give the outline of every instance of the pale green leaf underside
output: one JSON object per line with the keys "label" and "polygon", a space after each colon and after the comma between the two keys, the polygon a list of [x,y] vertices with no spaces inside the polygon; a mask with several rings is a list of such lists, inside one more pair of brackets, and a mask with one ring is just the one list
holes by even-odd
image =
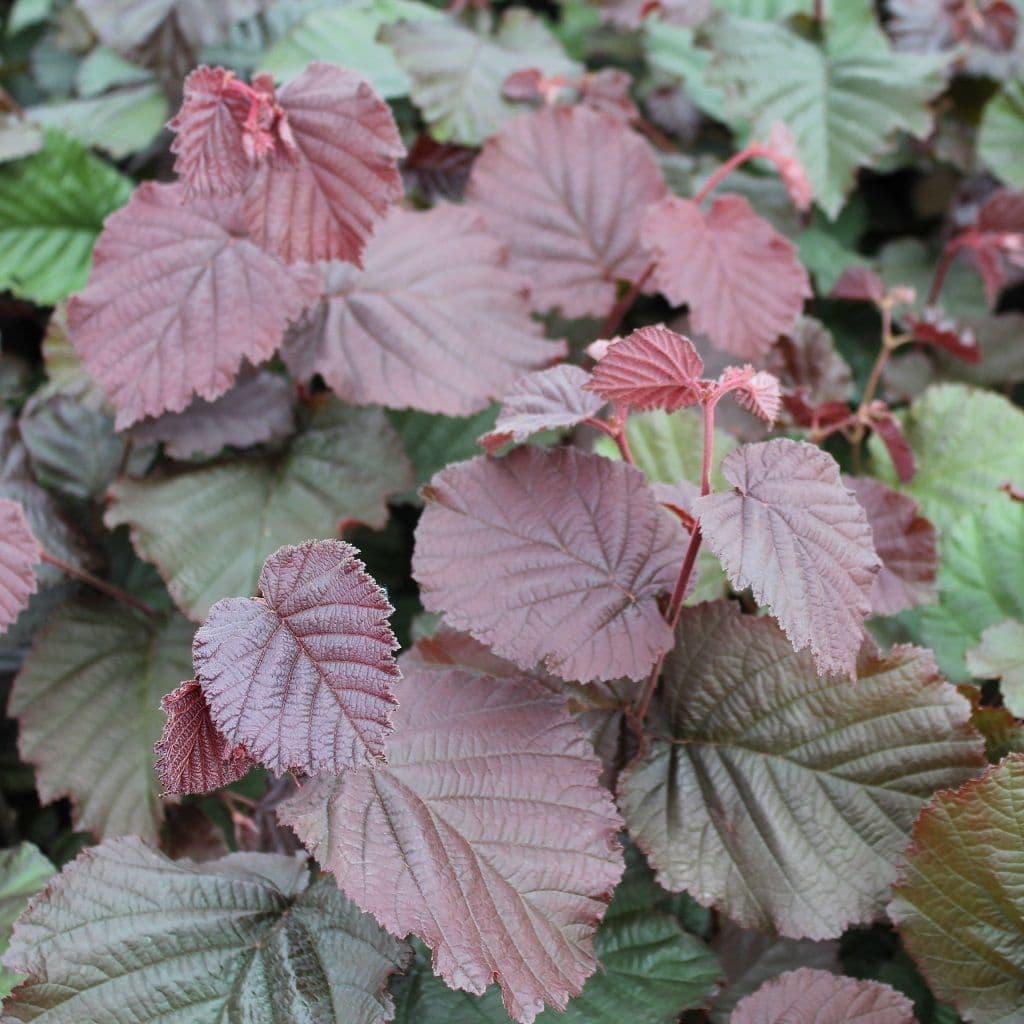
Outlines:
{"label": "pale green leaf underside", "polygon": [[1024,187],[1024,160],[1021,153],[1024,148],[1024,79],[1018,79],[1004,85],[1002,90],[986,106],[982,115],[977,142],[978,154],[982,162],[1009,186],[1020,189]]}
{"label": "pale green leaf underside", "polygon": [[[22,911],[29,898],[43,887],[55,871],[54,865],[30,842],[23,842],[17,846],[0,851],[0,955],[6,950],[12,926],[16,918]],[[0,999],[4,999],[21,977],[0,965]]]}
{"label": "pale green leaf underside", "polygon": [[243,458],[143,480],[123,479],[114,485],[106,520],[108,526],[129,524],[137,553],[158,567],[176,604],[190,617],[200,621],[215,602],[227,596],[254,596],[264,559],[283,545],[336,536],[340,525],[353,521],[381,528],[386,520],[386,497],[406,490],[412,482],[412,470],[399,441],[380,409],[348,407],[332,401],[317,408],[307,429],[295,437],[285,454],[276,458]]}
{"label": "pale green leaf underside", "polygon": [[393,938],[346,900],[328,877],[308,887],[306,860],[268,854],[235,854],[211,863],[173,862],[132,837],[104,844],[83,853],[53,884],[52,895],[37,902],[17,929],[9,955],[30,977],[5,1008],[4,1024],[39,1020],[51,1024],[81,1024],[86,1021],[128,1021],[155,1024],[383,1024],[391,1018],[391,1000],[384,990],[388,975],[401,968],[408,955],[405,944]]}
{"label": "pale green leaf underside", "polygon": [[177,615],[166,621],[149,622],[139,613],[105,601],[88,604],[71,602],[61,608],[38,639],[16,679],[8,710],[19,719],[19,750],[22,758],[36,766],[37,787],[44,803],[67,795],[73,800],[75,826],[99,837],[133,834],[155,839],[162,816],[153,747],[165,723],[159,700],[191,675],[192,625]]}
{"label": "pale green leaf underside", "polygon": [[[1004,704],[1015,717],[1024,717],[1024,623],[1016,620],[1008,620],[986,629],[982,635],[980,645],[967,653],[967,664],[973,676],[980,679],[999,679],[1001,683],[1000,690]],[[1024,581],[1022,581],[1021,594],[1024,599]]]}
{"label": "pale green leaf underside", "polygon": [[132,183],[112,167],[87,152],[77,141],[51,132],[43,149],[29,157],[0,165],[0,288],[49,306],[84,286],[88,275],[93,245],[106,215],[128,202]]}

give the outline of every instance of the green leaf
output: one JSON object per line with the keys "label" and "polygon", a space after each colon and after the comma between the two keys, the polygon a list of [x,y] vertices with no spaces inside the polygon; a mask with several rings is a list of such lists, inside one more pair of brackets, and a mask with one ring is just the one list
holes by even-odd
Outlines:
{"label": "green leaf", "polygon": [[382,97],[393,98],[406,95],[410,87],[409,78],[396,62],[391,50],[376,39],[380,26],[399,20],[422,21],[443,18],[439,9],[411,0],[364,0],[351,5],[316,8],[305,16],[271,47],[259,63],[261,70],[271,73],[280,81],[289,81],[303,71],[311,61],[326,61],[352,69],[366,77]]}
{"label": "green leaf", "polygon": [[168,116],[167,102],[161,87],[156,82],[143,82],[97,96],[29,108],[27,115],[32,121],[45,127],[60,129],[85,145],[104,150],[118,160],[146,147],[160,133]]}
{"label": "green leaf", "polygon": [[978,156],[989,169],[1011,187],[1020,189],[1024,188],[1024,163],[1021,159],[1021,148],[1024,137],[1024,79],[1018,79],[1004,85],[1001,91],[985,106],[980,123],[977,142]]}
{"label": "green leaf", "polygon": [[89,272],[92,249],[107,214],[127,203],[132,187],[130,180],[102,161],[92,156],[77,141],[51,131],[43,149],[29,157],[0,165],[0,288],[47,306],[83,287]]}
{"label": "green leaf", "polygon": [[[1024,717],[1024,622],[1009,620],[987,628],[982,635],[980,645],[966,653],[967,666],[976,679],[1001,679],[1000,690],[1004,704],[1016,717]],[[1024,580],[1019,593],[1024,599]]]}
{"label": "green leaf", "polygon": [[1015,754],[957,791],[939,793],[914,824],[913,843],[907,848],[889,911],[905,943],[937,996],[954,1004],[965,1019],[993,1024],[1019,1024],[1024,1003],[1024,848],[1024,755]]}
{"label": "green leaf", "polygon": [[159,568],[176,603],[191,619],[202,620],[214,602],[228,596],[254,596],[264,559],[283,545],[336,536],[340,526],[357,522],[381,528],[387,519],[386,497],[407,490],[412,481],[412,469],[381,409],[348,407],[332,399],[317,405],[305,430],[297,434],[283,453],[273,457],[241,457],[179,472],[163,472],[142,480],[124,478],[114,483],[105,520],[108,526],[129,524],[136,551]]}
{"label": "green leaf", "polygon": [[510,72],[533,66],[548,74],[578,74],[582,68],[567,57],[560,43],[539,18],[527,9],[512,7],[505,11],[494,34],[478,34],[450,18],[425,21],[402,21],[384,26],[379,34],[383,42],[390,46],[398,63],[411,79],[411,96],[436,140],[478,146],[504,123],[525,109],[503,98],[502,85]]}
{"label": "green leaf", "polygon": [[917,471],[910,483],[900,484],[887,451],[877,435],[870,436],[869,448],[874,474],[917,501],[924,513],[943,534],[964,516],[965,512],[975,511],[992,502],[1006,500],[999,489],[1004,482],[1024,479],[1024,412],[1000,395],[957,384],[933,385],[899,417],[917,462]]}
{"label": "green leaf", "polygon": [[[43,887],[55,871],[54,865],[30,842],[24,842],[17,846],[0,851],[0,955],[7,949],[14,921],[24,908],[29,899]],[[0,966],[0,999],[5,998],[22,977]]]}
{"label": "green leaf", "polygon": [[90,1021],[178,1021],[193,1024],[383,1024],[391,1018],[391,1001],[385,990],[388,977],[408,962],[408,946],[388,934],[346,899],[328,877],[310,885],[305,857],[243,852],[202,864],[171,860],[132,837],[87,849],[59,875],[17,924],[7,961],[30,976],[5,1006],[5,1021],[44,1021],[55,1024]]}
{"label": "green leaf", "polygon": [[915,816],[936,788],[957,784],[973,774],[982,760],[982,739],[968,726],[969,703],[938,676],[928,651],[898,646],[883,658],[861,654],[857,682],[819,677],[808,652],[796,653],[773,620],[742,614],[733,602],[715,602],[683,610],[675,648],[665,660],[664,721],[655,724],[651,750],[622,776],[618,801],[632,837],[648,856],[664,888],[687,891],[702,904],[716,906],[746,928],[773,929],[789,938],[835,938],[851,923],[871,920],[884,904],[893,875],[892,859],[904,844]]}
{"label": "green leaf", "polygon": [[719,121],[727,120],[725,109],[725,97],[721,89],[707,83],[707,72],[711,57],[710,53],[696,44],[694,30],[689,27],[674,25],[656,17],[645,18],[642,28],[642,36],[646,59],[651,68],[681,81],[684,87],[686,96],[704,112]]}
{"label": "green leaf", "polygon": [[80,96],[86,98],[98,96],[117,86],[134,85],[152,81],[154,76],[152,72],[129,61],[112,49],[99,44],[82,61],[77,70],[76,81],[77,90]]}
{"label": "green leaf", "polygon": [[110,600],[88,603],[72,601],[62,606],[39,637],[16,678],[8,711],[20,720],[19,749],[22,759],[35,765],[38,792],[44,804],[66,796],[73,800],[75,827],[100,837],[133,834],[155,839],[162,816],[153,746],[163,730],[164,716],[159,707],[160,698],[191,676],[192,625],[178,615],[151,620]]}
{"label": "green leaf", "polygon": [[861,23],[852,15],[848,24],[828,22],[821,46],[801,37],[783,25],[730,17],[721,19],[712,29],[712,43],[716,56],[709,70],[709,82],[723,89],[732,120],[750,124],[756,137],[767,138],[773,122],[784,121],[793,133],[798,154],[812,182],[817,203],[833,219],[839,212],[861,166],[872,166],[893,148],[894,134],[900,129],[922,138],[932,127],[928,101],[944,88],[943,69],[948,57],[894,54],[874,22]]}

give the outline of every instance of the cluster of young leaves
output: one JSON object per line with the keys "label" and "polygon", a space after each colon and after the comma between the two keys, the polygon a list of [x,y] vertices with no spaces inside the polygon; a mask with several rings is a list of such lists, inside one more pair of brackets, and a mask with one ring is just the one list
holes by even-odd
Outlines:
{"label": "cluster of young leaves", "polygon": [[[251,0],[17,0],[3,23],[0,45],[0,400],[0,656],[20,762],[0,762],[0,831],[20,843],[0,853],[1,1020],[494,1021],[955,1022],[1018,1021],[1024,1001],[1024,726],[1024,412],[1024,322],[1015,288],[1024,277],[1024,33],[1008,0],[890,0],[881,20],[869,0],[620,0],[492,11],[486,2]],[[910,177],[917,220],[894,213],[885,190]]]}

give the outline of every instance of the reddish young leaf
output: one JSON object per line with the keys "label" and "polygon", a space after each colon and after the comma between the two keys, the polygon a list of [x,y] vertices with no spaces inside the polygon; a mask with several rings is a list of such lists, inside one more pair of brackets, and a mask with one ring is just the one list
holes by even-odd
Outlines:
{"label": "reddish young leaf", "polygon": [[855,301],[864,301],[879,304],[885,299],[887,289],[884,282],[878,273],[866,267],[853,265],[845,268],[840,275],[829,294],[830,298]]}
{"label": "reddish young leaf", "polygon": [[156,769],[165,792],[175,794],[204,794],[241,779],[256,763],[242,746],[232,747],[213,722],[207,702],[197,681],[189,680],[161,700],[161,707],[168,716],[162,736],[155,746],[157,756]]}
{"label": "reddish young leaf", "polygon": [[561,678],[583,682],[627,677],[640,680],[671,643],[671,633],[659,610],[657,597],[671,589],[683,555],[683,531],[659,505],[643,474],[634,467],[571,448],[548,450],[526,445],[497,460],[482,457],[444,469],[422,492],[427,504],[417,529],[413,569],[427,611],[445,611],[450,626],[466,631],[525,670],[540,662]]}
{"label": "reddish young leaf", "polygon": [[437,663],[413,657],[402,659],[407,678],[401,687],[387,765],[311,781],[277,811],[323,866],[334,873],[342,890],[393,934],[418,934],[433,950],[433,968],[449,986],[480,994],[496,979],[509,1014],[517,1021],[531,1023],[547,1002],[561,1010],[597,967],[591,941],[623,866],[615,834],[622,824],[608,792],[598,784],[601,766],[584,734],[566,711],[563,694],[525,675],[492,675],[484,669]]}
{"label": "reddish young leaf", "polygon": [[478,439],[478,443],[489,453],[493,453],[509,442],[522,443],[538,431],[572,427],[597,414],[607,403],[602,399],[585,388],[591,376],[581,368],[567,364],[560,365],[524,376],[504,396],[501,409],[493,430]]}
{"label": "reddish young leaf", "polygon": [[773,161],[794,205],[803,213],[811,209],[814,197],[812,184],[798,155],[792,132],[784,122],[778,121],[772,125],[768,141],[764,149],[766,156]]}
{"label": "reddish young leaf", "polygon": [[937,564],[937,545],[935,528],[929,520],[920,515],[917,504],[910,498],[872,478],[843,476],[843,481],[864,508],[872,531],[876,551],[883,565],[874,582],[871,595],[872,613],[878,615],[892,615],[916,605],[934,601]]}
{"label": "reddish young leaf", "polygon": [[959,327],[954,320],[944,315],[940,310],[933,307],[924,311],[920,316],[906,318],[906,325],[915,341],[933,345],[950,353],[956,357],[969,363],[977,363],[981,361],[982,353],[973,329]]}
{"label": "reddish young leaf", "polygon": [[730,1019],[730,1024],[862,1024],[916,1024],[913,1004],[905,995],[885,983],[838,976],[828,971],[802,967],[777,976],[738,1003]]}
{"label": "reddish young leaf", "polygon": [[911,52],[926,53],[966,44],[979,46],[996,53],[1012,51],[1017,36],[1019,15],[1011,0],[890,0],[889,7],[892,16],[887,26],[897,49]]}
{"label": "reddish young leaf", "polygon": [[275,100],[273,80],[264,74],[256,76],[251,87],[239,81],[231,71],[204,65],[191,72],[185,80],[182,108],[167,126],[178,134],[170,148],[177,155],[175,170],[184,183],[186,196],[224,194],[242,191],[251,179],[255,165],[265,160],[288,162],[294,157],[295,146],[284,112]]}
{"label": "reddish young leaf", "polygon": [[801,317],[791,332],[779,339],[769,353],[763,367],[776,376],[784,390],[802,395],[810,404],[817,405],[829,402],[841,402],[846,413],[846,403],[853,391],[853,376],[849,365],[836,349],[831,333],[821,322],[809,317]]}
{"label": "reddish young leaf", "polygon": [[38,589],[33,567],[40,562],[40,547],[29,525],[22,507],[18,502],[0,498],[0,633],[5,632],[27,605],[30,597]]}
{"label": "reddish young leaf", "polygon": [[398,646],[387,622],[392,610],[383,591],[367,573],[352,545],[328,539],[283,547],[267,559],[260,577],[261,599],[229,598],[215,603],[193,643],[194,668],[214,722],[230,744],[243,746],[272,771],[337,772],[382,758],[395,699],[390,688],[400,673],[392,653]]}
{"label": "reddish young leaf", "polygon": [[425,132],[419,136],[408,152],[401,169],[406,186],[409,191],[419,191],[431,202],[441,199],[458,200],[462,198],[470,171],[478,153],[475,148],[448,143],[439,143]]}
{"label": "reddish young leaf", "polygon": [[765,371],[757,371],[749,364],[743,367],[729,367],[721,375],[717,386],[728,388],[739,403],[751,413],[772,426],[778,415],[782,398],[778,379],[772,374]]}
{"label": "reddish young leaf", "polygon": [[812,296],[808,275],[798,259],[794,245],[754,212],[747,200],[735,194],[717,197],[707,214],[694,201],[671,196],[648,208],[643,227],[643,239],[656,260],[655,286],[674,304],[688,303],[694,332],[707,334],[714,346],[750,360],[764,355],[780,334],[791,331],[806,299]]}
{"label": "reddish young leaf", "polygon": [[509,244],[510,266],[533,281],[533,307],[541,312],[557,307],[565,317],[604,316],[615,302],[617,280],[635,281],[649,264],[638,237],[643,209],[666,194],[663,178],[650,146],[614,115],[580,107],[558,106],[527,114],[508,124],[486,144],[473,169],[466,192],[470,202],[485,213],[492,230]]}
{"label": "reddish young leaf", "polygon": [[884,407],[877,411],[872,411],[870,415],[870,424],[885,445],[900,481],[906,483],[912,480],[916,472],[916,461],[913,450],[899,421]]}
{"label": "reddish young leaf", "polygon": [[863,621],[871,611],[870,594],[880,565],[865,512],[841,481],[835,459],[813,445],[777,438],[765,443],[744,445],[726,457],[720,470],[735,490],[703,496],[695,503],[706,542],[721,560],[736,588],[751,587],[758,603],[770,607],[796,651],[809,647],[820,673],[855,675],[856,660],[864,635]]}
{"label": "reddish young leaf", "polygon": [[802,394],[786,394],[781,397],[783,405],[795,425],[817,429],[836,425],[850,418],[850,409],[846,402],[834,401],[825,402],[817,406],[810,404]]}
{"label": "reddish young leaf", "polygon": [[700,401],[703,361],[689,339],[661,325],[641,328],[610,346],[597,364],[586,388],[619,405],[625,405],[639,411],[662,409],[672,412]]}
{"label": "reddish young leaf", "polygon": [[402,184],[396,161],[405,151],[389,107],[358,73],[321,62],[312,62],[302,74],[282,88],[277,98],[286,117],[295,149],[291,160],[263,161],[245,195],[245,207],[250,233],[257,243],[289,263],[337,259],[360,264],[365,244],[391,204],[402,197]]}
{"label": "reddish young leaf", "polygon": [[981,207],[975,225],[956,238],[953,244],[971,251],[983,280],[989,304],[995,306],[1001,291],[1011,278],[1019,277],[1024,269],[1024,192],[1003,189],[991,196]]}
{"label": "reddish young leaf", "polygon": [[505,248],[487,231],[481,217],[469,209],[443,204],[424,213],[394,208],[367,248],[364,271],[339,263],[327,266],[324,301],[290,332],[281,355],[294,375],[305,380],[318,373],[344,401],[459,415],[477,412],[526,372],[546,366],[566,354],[564,343],[544,341],[542,326],[530,319],[526,279],[507,270]]}
{"label": "reddish young leaf", "polygon": [[145,417],[183,410],[196,394],[211,401],[229,390],[244,359],[256,364],[269,358],[280,344],[286,325],[318,298],[320,276],[311,268],[288,268],[246,239],[240,199],[209,199],[183,205],[183,187],[148,182],[139,186],[128,205],[109,217],[94,251],[92,271],[87,288],[69,301],[68,331],[87,371],[101,384],[117,410],[117,426],[120,430]]}
{"label": "reddish young leaf", "polygon": [[539,104],[577,103],[611,114],[630,124],[640,116],[630,94],[632,78],[627,72],[617,68],[605,68],[576,77],[559,74],[548,76],[536,67],[513,72],[504,81],[502,93],[508,99]]}

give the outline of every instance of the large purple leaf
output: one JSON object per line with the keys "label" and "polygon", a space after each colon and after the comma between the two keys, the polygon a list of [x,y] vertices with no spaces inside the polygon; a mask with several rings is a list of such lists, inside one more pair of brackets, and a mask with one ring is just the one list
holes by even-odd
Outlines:
{"label": "large purple leaf", "polygon": [[181,186],[145,183],[137,189],[128,205],[108,218],[94,252],[93,267],[87,288],[68,303],[68,331],[87,371],[99,381],[116,409],[119,430],[145,417],[184,410],[196,394],[211,401],[229,390],[244,359],[257,363],[268,359],[280,344],[287,324],[318,299],[320,278],[312,268],[287,268],[246,238],[241,206],[234,199],[210,199],[184,205]]}
{"label": "large purple leaf", "polygon": [[440,472],[422,491],[427,504],[417,530],[413,569],[427,611],[444,611],[450,625],[468,632],[523,669],[531,669],[539,662],[561,678],[583,682],[626,677],[639,680],[671,645],[671,633],[658,607],[658,596],[671,589],[683,556],[684,534],[678,522],[661,508],[644,475],[637,468],[572,448],[546,450],[527,445],[498,460],[480,457]]}
{"label": "large purple leaf", "polygon": [[523,376],[503,397],[501,409],[493,430],[479,438],[479,442],[490,454],[509,442],[522,443],[539,431],[572,427],[597,414],[606,404],[603,398],[584,389],[591,376],[579,367],[567,363]]}
{"label": "large purple leaf", "polygon": [[672,196],[648,209],[642,235],[656,261],[654,284],[674,304],[688,303],[693,331],[707,335],[715,346],[746,359],[762,358],[779,336],[792,330],[805,301],[812,293],[807,272],[800,263],[794,245],[754,211],[747,200],[734,194],[717,197],[707,213],[694,201]]}
{"label": "large purple leaf", "polygon": [[820,673],[853,674],[864,631],[862,623],[871,610],[870,594],[880,566],[865,511],[843,484],[834,458],[813,445],[779,438],[768,442],[742,446],[723,460],[722,473],[734,490],[706,495],[695,503],[706,542],[721,560],[737,589],[751,587],[757,602],[770,608],[797,651],[810,646]]}
{"label": "large purple leaf", "polygon": [[4,633],[27,605],[30,597],[37,589],[34,567],[40,560],[40,547],[31,530],[21,504],[7,499],[0,499],[0,633]]}
{"label": "large purple leaf", "polygon": [[329,539],[284,547],[268,558],[260,577],[261,599],[227,598],[215,604],[193,640],[193,665],[215,724],[231,745],[242,745],[258,760],[274,771],[339,771],[382,758],[395,700],[391,687],[400,674],[392,652],[398,647],[388,622],[392,609],[379,585],[367,574],[352,545]]}
{"label": "large purple leaf", "polygon": [[969,726],[970,705],[938,674],[931,651],[899,646],[880,657],[866,645],[858,661],[856,682],[818,676],[809,652],[794,652],[779,627],[769,618],[742,614],[736,602],[720,601],[683,609],[675,647],[667,657],[651,749],[619,779],[619,804],[632,837],[648,855],[661,884],[672,891],[686,890],[703,905],[713,905],[742,925],[791,937],[836,938],[851,924],[871,922],[883,909],[895,871],[895,858],[905,844],[916,815],[935,790],[969,779],[983,764],[982,738]]}
{"label": "large purple leaf", "polygon": [[608,793],[597,782],[602,767],[556,691],[527,676],[493,676],[480,669],[403,658],[407,678],[401,687],[387,765],[312,781],[278,811],[349,896],[395,934],[417,933],[433,948],[434,969],[450,986],[480,994],[497,978],[508,1010],[516,1021],[532,1022],[546,1002],[562,1009],[597,966],[591,941],[623,866],[615,834],[621,823]]}
{"label": "large purple leaf", "polygon": [[640,244],[640,228],[645,208],[667,194],[663,178],[650,146],[614,115],[580,107],[555,106],[517,118],[486,143],[473,168],[467,190],[469,201],[484,212],[495,233],[509,243],[511,267],[534,282],[533,305],[540,312],[557,307],[565,317],[606,314],[615,301],[617,280],[637,280],[649,262]]}
{"label": "large purple leaf", "polygon": [[276,97],[286,116],[294,151],[290,160],[263,161],[245,196],[246,217],[253,240],[289,263],[337,259],[359,263],[367,241],[390,204],[401,198],[403,187],[396,160],[406,153],[389,107],[357,72],[314,61],[301,75],[283,87]]}
{"label": "large purple leaf", "polygon": [[343,400],[360,404],[376,404],[463,416],[481,410],[525,372],[546,366],[565,354],[565,344],[544,341],[541,326],[530,319],[526,297],[528,281],[507,269],[505,248],[487,231],[480,215],[461,207],[439,205],[426,213],[394,208],[371,242],[365,254],[365,271],[338,262],[327,266],[323,301],[289,335],[282,354],[294,375],[306,379],[318,373]]}
{"label": "large purple leaf", "polygon": [[777,976],[741,1001],[734,1010],[730,1024],[916,1024],[913,1004],[905,995],[888,985],[875,981],[837,976],[827,971],[803,968]]}

